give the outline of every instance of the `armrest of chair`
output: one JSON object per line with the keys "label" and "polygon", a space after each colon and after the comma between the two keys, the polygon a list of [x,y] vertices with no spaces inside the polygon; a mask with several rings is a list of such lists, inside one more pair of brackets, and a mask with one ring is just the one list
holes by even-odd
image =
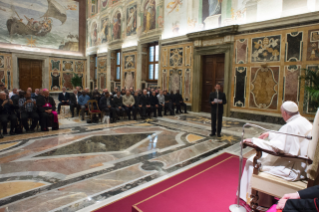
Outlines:
{"label": "armrest of chair", "polygon": [[250,143],[244,143],[243,146],[243,148],[246,148],[247,146],[252,148],[256,150],[256,151],[265,152],[272,155],[280,157],[289,158],[304,160],[309,164],[312,164],[313,162],[310,158],[301,156],[295,156],[290,154],[284,153],[280,153],[276,152],[263,149],[254,144]]}

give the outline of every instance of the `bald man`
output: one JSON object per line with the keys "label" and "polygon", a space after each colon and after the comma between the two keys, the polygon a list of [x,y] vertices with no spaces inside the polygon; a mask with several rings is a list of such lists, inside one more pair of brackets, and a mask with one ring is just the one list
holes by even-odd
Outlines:
{"label": "bald man", "polygon": [[[259,136],[259,138],[246,139],[243,143],[252,143],[261,148],[266,150],[294,155],[306,156],[309,141],[306,139],[285,135],[266,132]],[[263,154],[261,158],[258,160],[262,165],[260,169],[262,171],[282,178],[289,181],[294,181],[306,178],[306,165],[304,162],[290,159],[277,157],[269,154]],[[281,113],[286,124],[280,128],[279,132],[290,133],[302,135],[308,135],[312,129],[312,124],[305,118],[299,114],[298,105],[290,101],[286,101],[281,108]],[[248,202],[251,192],[250,182],[253,172],[253,158],[256,156],[254,155],[247,160],[241,180],[241,189],[240,198],[249,204],[251,203]],[[268,141],[264,140],[268,138]]]}

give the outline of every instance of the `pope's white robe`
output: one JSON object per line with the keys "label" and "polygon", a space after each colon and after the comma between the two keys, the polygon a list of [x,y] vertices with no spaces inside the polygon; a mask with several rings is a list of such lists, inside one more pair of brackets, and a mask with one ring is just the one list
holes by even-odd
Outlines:
{"label": "pope's white robe", "polygon": [[[267,154],[263,151],[262,156],[258,161],[262,164],[261,165],[260,171],[266,172],[273,175],[280,177],[286,180],[293,181],[301,179],[305,179],[306,173],[307,163],[298,160],[283,158]],[[285,153],[289,153],[295,155],[306,156],[309,140],[303,138],[295,137],[287,135],[283,135],[274,133],[269,133],[268,141],[263,140],[258,138],[253,138],[252,141],[254,144],[264,149],[275,151],[279,151]],[[312,124],[305,118],[298,114],[290,118],[285,125],[280,128],[279,132],[283,132],[296,134],[303,135],[310,135],[312,128]],[[247,160],[242,176],[241,181],[241,187],[240,198],[247,202],[249,204],[250,200],[251,188],[250,181],[252,176],[253,170],[253,158],[256,156],[254,155]]]}

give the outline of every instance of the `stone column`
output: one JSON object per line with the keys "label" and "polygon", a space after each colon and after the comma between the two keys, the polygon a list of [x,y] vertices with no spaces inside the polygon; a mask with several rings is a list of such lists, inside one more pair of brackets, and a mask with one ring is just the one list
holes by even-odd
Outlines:
{"label": "stone column", "polygon": [[90,56],[88,55],[86,59],[87,59],[87,74],[86,72],[87,76],[86,85],[87,86],[83,85],[83,88],[88,87],[90,87]]}
{"label": "stone column", "polygon": [[248,0],[246,3],[246,23],[250,23],[258,21],[257,20],[257,6],[258,0]]}
{"label": "stone column", "polygon": [[42,67],[43,67],[42,74],[42,86],[43,88],[47,88],[50,89],[49,86],[50,82],[49,84],[49,78],[50,80],[49,76],[50,72],[49,74],[50,67],[49,66],[50,62],[49,57],[48,57],[44,59]]}
{"label": "stone column", "polygon": [[282,17],[294,15],[306,13],[310,12],[308,8],[307,2],[310,0],[282,0]]}
{"label": "stone column", "polygon": [[143,88],[141,87],[142,75],[142,64],[143,60],[142,62],[143,49],[143,45],[139,42],[137,48],[137,58],[136,75],[136,86],[135,90]]}
{"label": "stone column", "polygon": [[19,83],[18,81],[19,77],[18,66],[18,59],[16,55],[14,54],[12,54],[12,64],[13,62],[12,73],[11,73],[13,76],[13,81],[11,86],[11,90],[13,88],[17,88],[19,87]]}
{"label": "stone column", "polygon": [[111,51],[112,50],[108,49],[107,56],[107,83],[106,81],[107,85],[107,89],[111,92],[112,88],[111,90]]}

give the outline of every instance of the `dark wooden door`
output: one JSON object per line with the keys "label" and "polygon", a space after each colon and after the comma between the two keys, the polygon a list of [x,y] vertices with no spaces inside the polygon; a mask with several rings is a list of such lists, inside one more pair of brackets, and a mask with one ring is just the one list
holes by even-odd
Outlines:
{"label": "dark wooden door", "polygon": [[210,112],[211,108],[210,104],[209,103],[209,96],[212,91],[214,91],[214,88],[216,84],[217,83],[221,84],[221,89],[223,88],[224,80],[224,54],[220,54],[222,55],[213,55],[203,56],[203,69],[202,74],[203,72],[202,85],[203,85],[202,90],[202,106],[201,110],[204,112]]}
{"label": "dark wooden door", "polygon": [[28,87],[31,87],[33,91],[37,88],[42,88],[42,61],[34,60],[23,59],[19,59],[18,61],[19,69],[19,88],[25,91],[26,91]]}

